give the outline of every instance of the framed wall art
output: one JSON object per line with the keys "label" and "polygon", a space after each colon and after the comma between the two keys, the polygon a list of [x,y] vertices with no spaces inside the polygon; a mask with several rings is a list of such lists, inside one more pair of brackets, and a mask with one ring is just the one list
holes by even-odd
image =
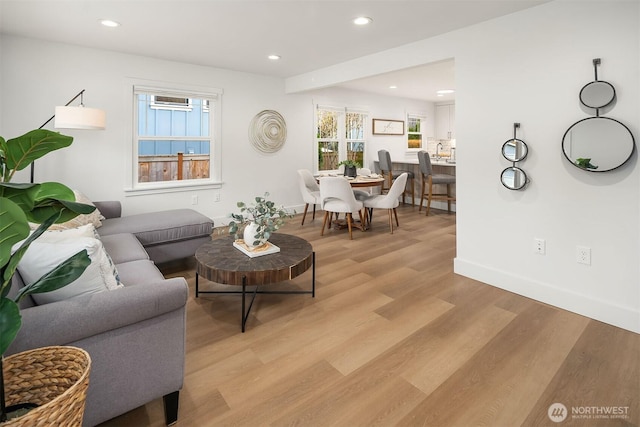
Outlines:
{"label": "framed wall art", "polygon": [[374,117],[372,125],[372,133],[375,135],[404,135],[404,129],[405,123],[401,120],[375,119]]}

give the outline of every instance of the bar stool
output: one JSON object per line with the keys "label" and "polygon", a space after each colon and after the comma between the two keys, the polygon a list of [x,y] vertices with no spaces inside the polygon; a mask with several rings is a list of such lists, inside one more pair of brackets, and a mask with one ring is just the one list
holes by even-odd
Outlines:
{"label": "bar stool", "polygon": [[[419,211],[421,211],[423,201],[426,194],[427,198],[426,215],[429,215],[431,200],[447,200],[448,212],[451,212],[451,201],[455,202],[456,198],[452,196],[450,186],[456,182],[456,176],[445,174],[433,174],[430,158],[428,152],[424,151],[419,151],[417,154],[420,169],[422,176],[422,193],[420,203]],[[447,193],[433,193],[433,184],[445,184],[447,188]]]}
{"label": "bar stool", "polygon": [[[385,181],[382,187],[382,194],[388,192],[391,187],[394,178],[393,174],[394,172],[398,174],[407,173],[407,180],[411,186],[410,192],[412,200],[412,205],[415,205],[415,174],[409,170],[393,170],[391,158],[389,152],[383,149],[378,151],[379,166]],[[402,200],[404,204],[404,194],[409,194],[409,190],[405,188],[404,192],[402,194]]]}

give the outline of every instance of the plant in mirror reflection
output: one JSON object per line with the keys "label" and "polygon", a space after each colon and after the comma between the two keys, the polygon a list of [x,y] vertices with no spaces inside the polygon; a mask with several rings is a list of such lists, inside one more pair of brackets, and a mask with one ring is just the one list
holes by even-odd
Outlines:
{"label": "plant in mirror reflection", "polygon": [[592,158],[578,158],[576,161],[576,165],[584,169],[594,169],[592,170],[598,169],[598,166],[593,165],[590,163],[591,159]]}

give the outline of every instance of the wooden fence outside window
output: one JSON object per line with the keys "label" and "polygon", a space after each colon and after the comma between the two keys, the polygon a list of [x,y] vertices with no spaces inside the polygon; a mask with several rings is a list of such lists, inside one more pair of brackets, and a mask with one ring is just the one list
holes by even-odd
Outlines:
{"label": "wooden fence outside window", "polygon": [[210,156],[207,154],[187,154],[179,153],[176,155],[165,155],[139,156],[138,161],[138,182],[148,182],[175,181],[193,179],[204,179],[209,178],[210,164]]}

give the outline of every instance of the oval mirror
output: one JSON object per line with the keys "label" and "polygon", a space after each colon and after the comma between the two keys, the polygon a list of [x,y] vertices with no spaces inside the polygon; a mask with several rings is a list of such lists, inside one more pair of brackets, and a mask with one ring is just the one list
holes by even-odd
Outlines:
{"label": "oval mirror", "polygon": [[507,188],[511,190],[519,190],[523,188],[528,182],[527,176],[525,172],[521,169],[517,167],[513,166],[507,168],[502,171],[501,177],[501,181],[503,185]]}
{"label": "oval mirror", "polygon": [[584,86],[581,90],[579,97],[582,104],[590,108],[599,109],[597,108],[602,108],[610,104],[615,99],[615,88],[609,83],[605,81],[592,81]]}
{"label": "oval mirror", "polygon": [[589,117],[573,124],[564,134],[562,144],[564,155],[575,167],[592,172],[605,172],[618,168],[629,160],[635,148],[635,140],[630,130],[623,124],[614,119],[606,117]]}
{"label": "oval mirror", "polygon": [[505,141],[502,147],[502,155],[508,160],[514,162],[518,162],[523,160],[527,156],[528,152],[528,147],[524,141],[516,138]]}

